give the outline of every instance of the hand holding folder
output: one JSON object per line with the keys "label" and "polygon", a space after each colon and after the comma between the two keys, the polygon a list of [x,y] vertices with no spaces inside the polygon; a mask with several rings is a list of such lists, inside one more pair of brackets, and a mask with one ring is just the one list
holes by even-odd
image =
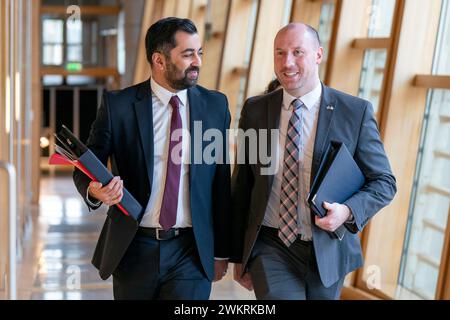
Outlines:
{"label": "hand holding folder", "polygon": [[[326,151],[308,196],[308,203],[314,213],[318,216],[324,218],[327,214],[327,210],[323,208],[323,202],[342,204],[355,193],[364,185],[365,179],[364,175],[350,154],[344,143],[340,142],[332,141]],[[333,237],[342,240],[346,231],[344,225],[342,225],[332,233],[328,233]]]}
{"label": "hand holding folder", "polygon": [[[64,124],[59,133],[55,134],[56,139],[55,154],[51,155],[49,160],[49,164],[58,165],[72,165],[76,167],[94,181],[99,181],[103,185],[107,185],[113,178],[113,176],[98,158],[77,138],[73,134]],[[122,199],[120,203],[116,205],[124,214],[131,217],[137,221],[142,211],[142,207],[136,199],[124,188]]]}

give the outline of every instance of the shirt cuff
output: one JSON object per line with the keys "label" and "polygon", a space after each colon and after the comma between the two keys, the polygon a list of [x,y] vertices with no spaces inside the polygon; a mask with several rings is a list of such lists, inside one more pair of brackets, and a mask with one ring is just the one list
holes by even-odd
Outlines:
{"label": "shirt cuff", "polygon": [[88,186],[86,194],[86,200],[89,205],[93,207],[98,207],[100,206],[102,202],[99,200],[95,201],[91,201],[90,197],[89,196],[89,189],[90,187]]}
{"label": "shirt cuff", "polygon": [[353,214],[350,213],[350,215],[348,219],[347,218],[346,223],[351,223],[352,225],[355,221],[355,219],[353,215]]}
{"label": "shirt cuff", "polygon": [[229,260],[229,258],[224,258],[214,257],[215,260],[222,261]]}

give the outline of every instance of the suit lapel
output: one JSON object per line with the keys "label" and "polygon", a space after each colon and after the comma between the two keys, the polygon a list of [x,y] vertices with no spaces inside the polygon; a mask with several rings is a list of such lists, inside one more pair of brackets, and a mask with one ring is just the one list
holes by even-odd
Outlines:
{"label": "suit lapel", "polygon": [[153,161],[154,155],[153,128],[153,117],[151,91],[150,80],[146,80],[148,81],[142,83],[139,88],[137,94],[137,100],[134,104],[135,111],[138,125],[142,146],[141,145],[143,151],[147,169],[148,177],[150,185],[150,190],[152,185],[153,169],[154,164]]}
{"label": "suit lapel", "polygon": [[[283,97],[283,89],[276,91],[273,95],[271,95],[269,100],[267,104],[267,121],[268,119],[267,127],[269,131],[268,134],[268,142],[267,146],[268,152],[271,152],[272,141],[271,140],[271,134],[270,129],[279,129],[280,116],[281,108]],[[270,194],[274,178],[274,175],[267,175],[268,182],[267,187],[267,194]],[[273,142],[278,144],[278,141]],[[275,155],[270,154],[271,157]]]}
{"label": "suit lapel", "polygon": [[322,96],[320,105],[318,122],[314,146],[313,158],[312,162],[311,173],[310,186],[312,185],[315,176],[319,166],[322,155],[324,151],[331,126],[333,117],[336,111],[336,103],[334,98],[329,88],[322,84]]}
{"label": "suit lapel", "polygon": [[[189,103],[189,129],[191,138],[190,145],[190,156],[189,181],[190,194],[192,197],[191,186],[193,185],[192,181],[195,176],[196,167],[195,162],[202,161],[203,151],[203,143],[202,136],[199,137],[195,134],[199,134],[203,135],[204,128],[203,127],[205,124],[202,117],[203,114],[207,115],[206,102],[202,97],[199,91],[196,87],[192,87],[187,90],[187,94]],[[195,121],[199,121],[202,125],[202,131],[196,132],[194,125]]]}

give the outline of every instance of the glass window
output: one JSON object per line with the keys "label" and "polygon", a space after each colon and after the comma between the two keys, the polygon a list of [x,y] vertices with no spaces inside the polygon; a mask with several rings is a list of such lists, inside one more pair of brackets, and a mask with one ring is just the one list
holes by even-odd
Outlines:
{"label": "glass window", "polygon": [[42,24],[42,63],[45,65],[56,65],[61,66],[71,62],[78,62],[84,65],[95,66],[99,64],[98,57],[99,36],[98,23],[95,19],[77,20],[68,20],[49,18],[44,18]]}
{"label": "glass window", "polygon": [[323,60],[319,67],[319,73],[321,79],[325,79],[326,70],[329,51],[329,46],[332,32],[333,24],[335,13],[335,1],[327,2],[329,1],[323,1],[321,11],[319,24],[318,31],[322,46],[324,49],[324,53]]}
{"label": "glass window", "polygon": [[63,46],[59,44],[44,44],[43,49],[43,63],[46,65],[61,65],[63,61],[63,55],[62,57],[63,50]]}
{"label": "glass window", "polygon": [[383,83],[384,73],[384,68],[386,63],[387,55],[385,49],[369,49],[365,51],[362,70],[361,74],[359,92],[359,97],[363,98],[371,102],[374,108],[374,112],[377,114],[379,107],[379,101]]}
{"label": "glass window", "polygon": [[367,12],[370,16],[368,28],[368,37],[390,37],[393,15],[395,8],[396,0],[372,0],[372,5],[368,7]]}
{"label": "glass window", "polygon": [[44,65],[62,65],[63,61],[63,49],[64,37],[63,28],[64,24],[63,20],[57,19],[44,19],[42,26],[42,45],[43,43],[42,51],[42,61]]}
{"label": "glass window", "polygon": [[[358,95],[372,103],[377,119],[379,110],[380,98],[383,85],[384,73],[387,57],[387,53],[385,49],[369,49],[364,52],[363,63],[360,80],[359,91]],[[372,5],[367,8],[367,12],[370,16],[367,35],[369,37],[390,37],[394,10],[396,1],[392,0],[372,0]]]}
{"label": "glass window", "polygon": [[68,45],[67,48],[67,62],[82,62],[82,54],[83,50],[82,45]]}
{"label": "glass window", "polygon": [[73,21],[68,21],[66,25],[67,39],[67,62],[83,62],[83,51],[82,42],[83,26],[81,20],[75,20]]}
{"label": "glass window", "polygon": [[43,22],[43,35],[42,33],[43,41],[44,43],[53,44],[59,44],[63,43],[63,20],[55,19],[45,19]]}
{"label": "glass window", "polygon": [[44,86],[53,86],[62,85],[63,83],[63,76],[55,75],[46,75],[42,77],[42,82]]}
{"label": "glass window", "polygon": [[[450,90],[439,90],[435,89],[429,91],[427,106],[424,116],[424,122],[411,201],[402,265],[399,282],[404,288],[425,299],[431,299],[435,298],[441,262],[441,258],[450,207],[450,138]],[[448,45],[450,34],[450,8],[449,1],[445,0],[442,7],[440,26],[433,68],[433,74],[450,74],[450,53]]]}
{"label": "glass window", "polygon": [[82,24],[81,20],[76,20],[72,21],[68,21],[66,25],[67,26],[66,31],[67,29],[67,43],[70,44],[81,44],[82,42]]}

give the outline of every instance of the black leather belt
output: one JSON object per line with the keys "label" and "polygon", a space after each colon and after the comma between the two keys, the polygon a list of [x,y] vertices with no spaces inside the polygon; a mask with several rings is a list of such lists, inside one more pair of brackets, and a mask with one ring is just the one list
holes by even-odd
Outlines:
{"label": "black leather belt", "polygon": [[[262,225],[261,224],[261,229],[260,227],[261,232],[268,234],[270,234],[274,236],[278,237],[278,235],[279,229]],[[302,242],[309,243],[311,242],[312,244],[312,241],[309,241],[301,240],[301,234],[298,234],[296,239]]]}
{"label": "black leather belt", "polygon": [[139,227],[136,235],[150,237],[155,239],[158,240],[169,240],[176,237],[181,234],[186,232],[190,230],[192,230],[192,228],[172,228],[166,231],[162,229],[158,228]]}

